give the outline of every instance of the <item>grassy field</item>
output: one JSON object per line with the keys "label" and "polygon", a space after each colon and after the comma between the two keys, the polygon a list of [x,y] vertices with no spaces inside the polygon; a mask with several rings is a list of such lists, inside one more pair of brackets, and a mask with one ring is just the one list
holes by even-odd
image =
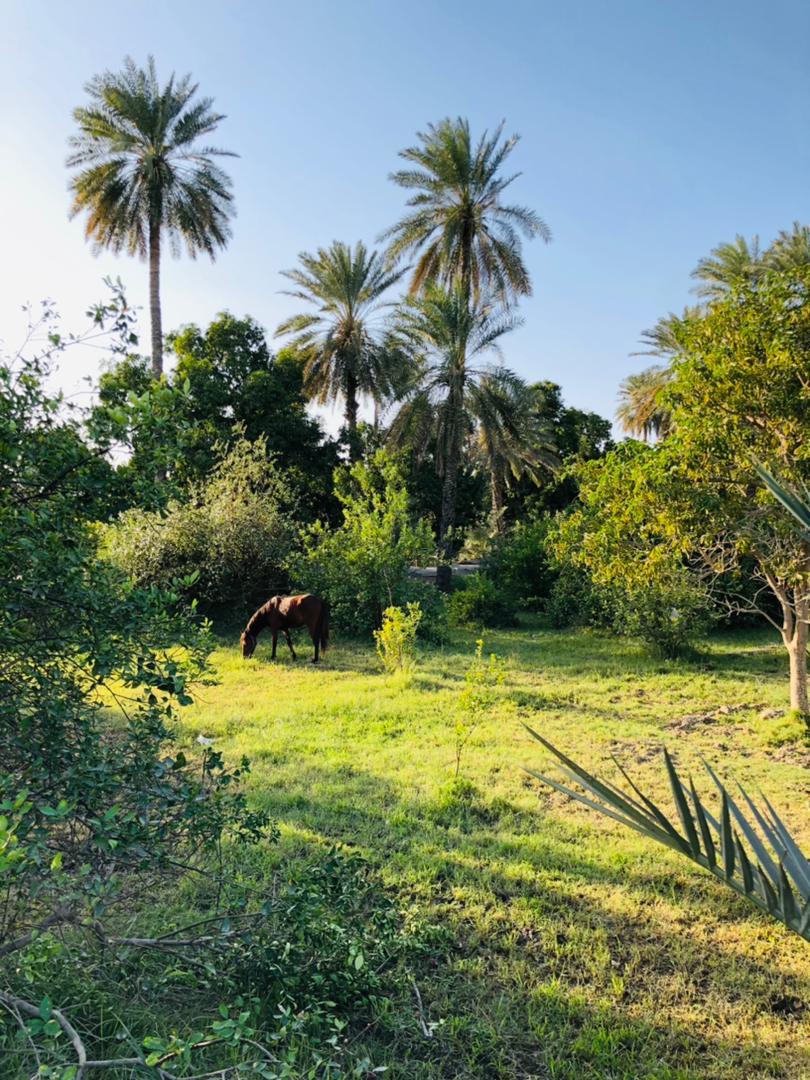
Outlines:
{"label": "grassy field", "polygon": [[521,724],[525,720],[584,764],[611,774],[614,752],[649,791],[666,797],[661,744],[699,776],[701,754],[728,776],[772,797],[802,841],[810,845],[808,746],[798,721],[761,713],[784,708],[787,694],[785,659],[772,635],[754,633],[714,638],[691,663],[652,660],[638,645],[585,632],[561,633],[527,621],[518,630],[486,633],[486,647],[504,659],[507,674],[496,706],[474,734],[461,759],[462,788],[453,786],[455,712],[476,635],[457,633],[448,645],[423,652],[411,677],[382,676],[372,649],[337,640],[323,667],[291,662],[284,646],[273,664],[264,640],[250,663],[242,660],[233,634],[213,656],[219,679],[184,716],[185,737],[209,736],[230,760],[246,752],[253,761],[250,796],[279,820],[283,839],[266,857],[282,867],[336,841],[367,856],[407,920],[435,927],[435,948],[422,951],[397,978],[396,1008],[355,1038],[392,1077],[710,1080],[769,1077],[810,1078],[810,951],[806,943],[758,913],[684,860],[543,788],[521,769],[548,764]]}

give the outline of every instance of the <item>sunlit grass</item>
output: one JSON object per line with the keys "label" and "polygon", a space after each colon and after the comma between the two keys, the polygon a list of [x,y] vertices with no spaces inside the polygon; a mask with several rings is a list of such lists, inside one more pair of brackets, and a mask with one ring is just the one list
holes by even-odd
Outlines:
{"label": "sunlit grass", "polygon": [[505,659],[508,674],[496,705],[476,731],[462,756],[462,785],[453,785],[455,709],[475,636],[459,634],[445,647],[421,652],[414,674],[392,677],[381,675],[372,647],[337,641],[324,666],[269,660],[269,648],[262,643],[253,661],[242,662],[234,636],[213,656],[221,685],[203,688],[199,702],[182,714],[185,737],[210,736],[231,761],[245,753],[252,759],[251,796],[282,824],[283,844],[265,857],[276,864],[337,840],[361,851],[373,862],[408,918],[436,925],[435,945],[412,968],[430,1021],[440,1023],[432,1040],[421,1033],[414,999],[404,990],[398,1009],[363,1036],[373,1062],[387,1064],[393,1077],[420,1077],[713,1078],[809,1076],[810,956],[806,945],[678,857],[538,786],[521,767],[542,764],[542,751],[520,724],[528,722],[591,769],[609,773],[614,752],[651,793],[666,798],[667,783],[658,749],[663,743],[697,778],[702,754],[723,774],[769,794],[805,846],[810,846],[806,733],[798,721],[765,713],[786,708],[787,682],[783,653],[768,633],[715,638],[692,663],[656,662],[634,643],[583,632],[563,635],[529,622],[514,631],[486,634],[486,646]]}

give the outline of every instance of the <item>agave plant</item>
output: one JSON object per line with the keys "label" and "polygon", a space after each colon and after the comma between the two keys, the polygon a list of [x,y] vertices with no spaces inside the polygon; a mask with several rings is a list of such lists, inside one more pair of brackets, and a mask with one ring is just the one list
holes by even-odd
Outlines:
{"label": "agave plant", "polygon": [[768,799],[762,796],[763,806],[757,806],[740,785],[740,791],[754,826],[705,760],[704,764],[720,794],[720,818],[713,816],[701,800],[690,775],[687,786],[680,777],[666,748],[663,753],[680,827],[642,793],[619,763],[615,762],[634,795],[590,774],[528,726],[529,733],[557,758],[562,774],[579,787],[573,788],[532,770],[526,770],[535,778],[579,802],[688,857],[752,903],[810,942],[810,864]]}
{"label": "agave plant", "polygon": [[798,531],[806,540],[810,541],[810,501],[801,498],[778,482],[772,474],[761,465],[757,464],[756,469],[757,473],[772,493],[798,522],[801,527]]}

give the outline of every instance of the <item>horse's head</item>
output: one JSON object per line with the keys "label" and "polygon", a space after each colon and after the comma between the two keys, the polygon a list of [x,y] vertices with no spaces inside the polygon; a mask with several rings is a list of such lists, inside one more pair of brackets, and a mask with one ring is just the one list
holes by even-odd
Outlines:
{"label": "horse's head", "polygon": [[247,659],[253,655],[257,644],[255,635],[251,634],[246,630],[242,632],[240,639],[243,658]]}

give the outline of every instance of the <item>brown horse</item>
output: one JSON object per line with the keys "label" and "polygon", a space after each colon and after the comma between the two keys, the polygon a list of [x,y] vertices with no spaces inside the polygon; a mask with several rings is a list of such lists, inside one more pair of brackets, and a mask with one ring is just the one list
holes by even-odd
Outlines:
{"label": "brown horse", "polygon": [[306,626],[314,645],[313,664],[319,661],[319,652],[326,652],[329,640],[329,604],[312,593],[286,597],[274,596],[254,612],[240,638],[243,658],[249,658],[255,651],[258,634],[268,626],[272,632],[272,650],[271,659],[275,660],[279,630],[284,634],[293,659],[297,659],[288,630]]}

